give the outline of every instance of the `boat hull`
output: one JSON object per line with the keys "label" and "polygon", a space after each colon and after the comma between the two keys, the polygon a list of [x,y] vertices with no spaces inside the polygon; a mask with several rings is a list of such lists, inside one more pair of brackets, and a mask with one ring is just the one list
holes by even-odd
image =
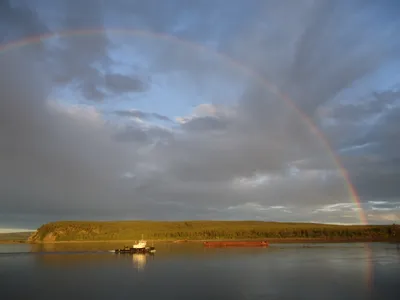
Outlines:
{"label": "boat hull", "polygon": [[206,247],[268,247],[269,243],[266,241],[208,241],[210,242],[205,242],[202,244]]}
{"label": "boat hull", "polygon": [[121,254],[128,254],[145,253],[155,253],[155,251],[156,251],[154,247],[148,247],[144,248],[128,248],[116,249],[115,248],[114,253]]}

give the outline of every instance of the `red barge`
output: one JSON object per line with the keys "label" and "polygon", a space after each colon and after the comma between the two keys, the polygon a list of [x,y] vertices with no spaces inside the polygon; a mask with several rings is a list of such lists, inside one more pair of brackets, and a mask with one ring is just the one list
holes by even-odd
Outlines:
{"label": "red barge", "polygon": [[269,243],[266,241],[207,241],[202,244],[206,247],[268,247]]}

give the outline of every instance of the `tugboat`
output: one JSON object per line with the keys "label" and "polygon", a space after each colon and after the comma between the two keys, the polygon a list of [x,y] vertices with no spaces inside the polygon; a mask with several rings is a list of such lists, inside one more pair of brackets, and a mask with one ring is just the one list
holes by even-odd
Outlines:
{"label": "tugboat", "polygon": [[139,243],[134,244],[132,247],[126,246],[120,249],[116,249],[112,252],[119,253],[125,253],[129,254],[142,253],[155,253],[156,251],[155,247],[154,246],[148,247],[150,246],[145,246],[147,245],[147,241],[143,240],[143,236],[142,234],[142,239],[137,242]]}

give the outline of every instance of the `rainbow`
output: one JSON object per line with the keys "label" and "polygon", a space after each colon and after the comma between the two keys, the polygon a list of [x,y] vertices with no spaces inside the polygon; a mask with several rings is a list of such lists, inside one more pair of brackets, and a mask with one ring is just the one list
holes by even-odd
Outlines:
{"label": "rainbow", "polygon": [[148,37],[175,43],[189,48],[194,50],[211,54],[232,66],[255,80],[262,85],[272,93],[280,98],[285,104],[296,112],[311,130],[319,139],[340,171],[343,178],[347,186],[348,192],[351,199],[356,205],[358,209],[360,222],[363,224],[368,224],[366,216],[361,204],[359,196],[354,186],[351,181],[348,173],[328,142],[324,135],[307,115],[300,110],[293,101],[286,95],[278,90],[276,86],[269,82],[261,75],[242,63],[233,59],[225,54],[218,52],[204,46],[195,43],[180,39],[174,36],[147,31],[131,29],[122,29],[116,28],[98,29],[86,29],[63,31],[38,35],[0,45],[0,54],[21,47],[37,43],[57,37],[86,36],[102,34],[126,35],[130,35],[138,37]]}

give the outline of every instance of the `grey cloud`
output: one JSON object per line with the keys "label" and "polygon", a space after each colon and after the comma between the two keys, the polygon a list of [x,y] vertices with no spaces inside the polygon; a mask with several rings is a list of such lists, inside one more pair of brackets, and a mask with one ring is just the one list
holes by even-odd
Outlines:
{"label": "grey cloud", "polygon": [[[383,110],[375,109],[379,117],[374,124],[365,128],[367,128],[360,137],[353,138],[354,143],[361,145],[370,145],[357,150],[357,157],[349,154],[343,154],[343,159],[350,170],[353,180],[361,195],[367,198],[390,198],[395,199],[400,192],[399,186],[395,182],[399,180],[400,158],[398,151],[399,147],[400,133],[398,124],[400,119],[400,109],[397,105],[390,108],[386,108]],[[389,98],[381,104],[384,106],[390,105]],[[385,94],[389,96],[395,95],[395,93],[387,91]],[[369,115],[365,115],[365,120],[368,120]]]}
{"label": "grey cloud", "polygon": [[393,142],[397,139],[391,137],[397,133],[397,122],[396,111],[398,111],[397,102],[399,100],[398,91],[391,89],[384,91],[370,93],[366,96],[359,99],[353,99],[357,102],[346,104],[334,104],[326,109],[322,109],[320,119],[323,121],[327,119],[334,123],[323,127],[323,130],[332,142],[335,147],[347,151],[346,149],[362,151],[369,150],[374,151],[381,146],[381,141],[384,144]]}
{"label": "grey cloud", "polygon": [[376,142],[390,142],[397,143],[400,139],[400,132],[398,124],[400,117],[400,105],[394,107],[387,111],[387,113],[378,120],[366,135],[364,138],[366,140]]}
{"label": "grey cloud", "polygon": [[101,120],[93,119],[87,111],[73,111],[69,113],[62,108],[58,111],[48,107],[46,100],[49,92],[49,79],[43,76],[43,72],[32,63],[29,56],[19,52],[8,52],[0,56],[1,71],[0,76],[0,118],[1,122],[0,173],[2,179],[0,184],[1,198],[1,211],[5,214],[33,214],[38,213],[49,216],[72,211],[89,212],[92,201],[96,201],[101,207],[107,207],[111,195],[115,192],[117,179],[121,172],[134,167],[135,163],[135,154],[130,151],[110,142],[107,130],[101,130]]}
{"label": "grey cloud", "polygon": [[[241,23],[235,20],[253,17],[253,13],[258,10],[263,1],[255,1],[245,2],[236,0],[232,0],[228,6],[225,1],[221,0],[217,1],[196,1],[176,0],[165,2],[154,0],[130,2],[122,0],[112,2],[114,3],[108,7],[112,11],[111,15],[116,16],[122,24],[142,29],[149,30],[160,33],[170,33],[174,35],[178,35],[185,39],[195,40],[201,42],[207,42],[211,39],[217,44],[221,36],[233,35],[238,29],[240,30]],[[127,12],[121,15],[121,11]],[[218,22],[218,26],[214,25]]]}
{"label": "grey cloud", "polygon": [[[396,183],[400,180],[400,174],[398,170],[399,163],[398,165],[398,161],[393,172],[387,172],[383,165],[377,164],[372,164],[365,166],[369,170],[364,170],[363,174],[359,176],[356,168],[351,172],[353,180],[353,182],[358,189],[358,193],[365,199],[391,199],[392,202],[397,199],[400,189]],[[373,169],[375,166],[375,170]]]}
{"label": "grey cloud", "polygon": [[[53,73],[54,81],[62,86],[78,83],[78,87],[85,99],[97,102],[101,102],[114,94],[129,92],[135,92],[144,91],[147,87],[140,79],[116,73],[109,72],[109,66],[113,63],[109,56],[109,51],[112,46],[108,38],[107,34],[99,32],[94,34],[72,34],[61,39],[60,42],[51,48],[51,56],[55,58],[52,60],[50,69]],[[62,10],[63,12],[57,20],[55,26],[58,30],[72,32],[87,29],[99,29],[104,27],[105,9],[104,5],[94,0],[86,0],[79,4],[72,1],[63,1],[57,4],[54,3],[49,5],[55,10]],[[39,7],[39,11],[44,7]],[[47,16],[44,12],[42,16]]]}
{"label": "grey cloud", "polygon": [[160,127],[154,126],[147,128],[140,126],[140,124],[132,123],[118,130],[113,136],[116,141],[121,142],[133,142],[138,143],[142,145],[147,142],[152,143],[158,140],[169,140],[173,139],[173,133]]}
{"label": "grey cloud", "polygon": [[105,83],[106,87],[112,91],[117,93],[120,92],[138,92],[143,91],[145,90],[145,86],[143,82],[137,78],[133,78],[133,77],[120,74],[106,74],[105,77]]}
{"label": "grey cloud", "polygon": [[149,139],[147,135],[144,131],[139,128],[131,127],[127,127],[129,128],[126,128],[122,131],[118,132],[115,136],[116,141],[123,142],[145,142]]}
{"label": "grey cloud", "polygon": [[135,117],[141,119],[150,119],[154,118],[162,121],[173,122],[169,117],[156,113],[152,112],[152,113],[145,112],[138,110],[118,110],[120,111],[115,111],[115,114],[122,117]]}
{"label": "grey cloud", "polygon": [[[297,148],[292,145],[289,137],[297,133],[291,131],[295,127],[287,126],[281,134],[275,132],[264,127],[254,126],[248,127],[248,121],[243,124],[243,120],[231,119],[230,126],[218,134],[209,134],[205,131],[200,132],[201,134],[191,135],[192,131],[182,136],[177,136],[175,140],[152,153],[152,160],[169,170],[168,173],[186,182],[227,182],[241,176],[251,176],[257,173],[281,174],[283,169],[288,168],[288,162],[313,156],[313,154],[321,155],[327,168],[333,168],[332,162],[327,161],[328,155],[322,154],[317,141],[310,138],[307,143],[302,144]],[[214,128],[212,124],[201,128]],[[275,129],[273,122],[268,124]],[[303,139],[308,139],[306,132]],[[296,126],[304,126],[302,123]]]}
{"label": "grey cloud", "polygon": [[358,103],[344,105],[340,105],[332,110],[332,113],[327,116],[335,119],[339,122],[362,122],[381,113],[385,113],[394,102],[395,100],[395,93],[382,92],[384,93],[376,94],[376,98],[372,99],[361,99],[365,101]]}
{"label": "grey cloud", "polygon": [[386,105],[390,105],[394,103],[395,101],[399,101],[400,97],[400,89],[396,89],[398,90],[389,90],[385,91],[377,92],[374,93],[375,97],[380,101],[385,103]]}
{"label": "grey cloud", "polygon": [[106,95],[103,91],[100,90],[96,84],[92,83],[82,83],[81,86],[82,90],[82,94],[84,95],[86,99],[99,102],[103,101],[105,99]]}
{"label": "grey cloud", "polygon": [[[316,108],[322,104],[327,102],[341,90],[351,86],[355,81],[376,70],[384,64],[398,58],[399,43],[395,36],[396,28],[399,28],[399,22],[390,12],[398,8],[398,3],[391,1],[384,1],[377,4],[371,1],[322,1],[301,3],[292,2],[288,5],[272,2],[266,2],[265,22],[256,22],[247,24],[245,32],[247,36],[242,36],[233,41],[233,51],[236,57],[244,60],[258,70],[292,97],[298,106],[309,115],[313,116]],[[269,56],[274,59],[265,59],[265,55]],[[274,28],[282,28],[279,32]],[[286,50],[281,50],[283,45]],[[274,29],[268,30],[268,26]]]}
{"label": "grey cloud", "polygon": [[156,113],[152,113],[151,116],[157,119],[164,121],[173,122],[169,117]]}
{"label": "grey cloud", "polygon": [[227,120],[224,120],[220,118],[212,116],[206,116],[204,117],[197,117],[190,120],[182,124],[182,128],[186,130],[194,131],[213,130],[222,130],[227,128],[228,124]]}
{"label": "grey cloud", "polygon": [[[105,83],[102,74],[96,64],[106,69],[111,61],[108,55],[109,42],[107,36],[102,33],[91,35],[73,35],[62,38],[58,44],[52,49],[53,65],[50,70],[53,70],[55,82],[64,85],[79,82],[79,86],[83,95],[89,100],[102,101],[106,95],[98,89]],[[60,31],[71,31],[92,28],[102,28],[104,24],[104,11],[101,3],[95,0],[88,0],[82,2],[66,1],[62,1],[54,11],[58,9],[63,11],[63,14],[57,19],[55,27]]]}
{"label": "grey cloud", "polygon": [[15,39],[19,36],[21,37],[33,36],[44,33],[48,33],[49,29],[46,25],[34,11],[28,8],[23,6],[17,5],[11,1],[3,0],[0,4],[0,24],[2,24],[0,31],[0,41],[5,42],[8,38]]}
{"label": "grey cloud", "polygon": [[122,110],[120,111],[116,111],[115,114],[122,117],[134,117],[142,119],[148,118],[149,114],[138,110]]}

